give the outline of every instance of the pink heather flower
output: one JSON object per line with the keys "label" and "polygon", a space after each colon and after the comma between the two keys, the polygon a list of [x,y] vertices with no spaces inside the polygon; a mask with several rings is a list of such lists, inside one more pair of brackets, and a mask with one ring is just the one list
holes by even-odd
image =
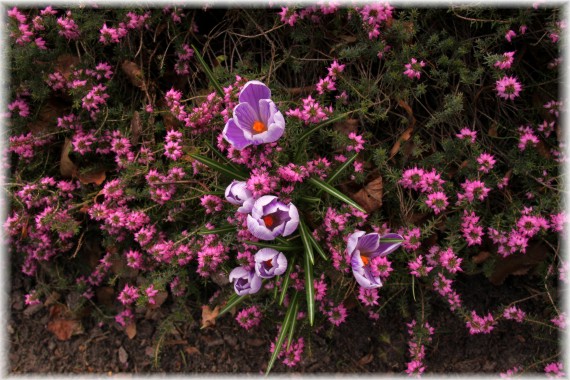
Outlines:
{"label": "pink heather flower", "polygon": [[423,255],[419,255],[415,260],[408,262],[408,266],[410,270],[410,274],[414,275],[416,277],[424,277],[428,275],[428,273],[434,268],[423,264],[424,263],[424,259]]}
{"label": "pink heather flower", "polygon": [[322,274],[320,280],[317,281],[315,278],[314,282],[315,296],[315,300],[320,301],[322,301],[325,297],[327,293],[327,285],[325,279],[324,274]]}
{"label": "pink heather flower", "polygon": [[411,58],[411,61],[405,65],[406,71],[405,69],[404,74],[408,76],[411,79],[420,79],[421,71],[420,71],[422,67],[425,67],[425,62],[423,61],[418,62],[415,58]]}
{"label": "pink heather flower", "polygon": [[480,201],[484,200],[487,196],[490,190],[490,189],[486,187],[484,182],[477,180],[472,180],[466,179],[464,183],[460,185],[463,188],[464,192],[463,194],[458,194],[458,200],[456,204],[460,205],[465,198],[470,204],[476,199]]}
{"label": "pink heather flower", "polygon": [[223,208],[223,202],[221,198],[217,196],[210,194],[209,194],[202,196],[200,199],[201,205],[205,208],[206,212],[206,214],[210,214],[221,211]]}
{"label": "pink heather flower", "polygon": [[478,316],[475,311],[472,311],[471,316],[466,323],[466,327],[469,328],[469,332],[471,335],[480,334],[489,334],[493,329],[496,323],[491,313],[484,317]]}
{"label": "pink heather flower", "polygon": [[522,323],[523,322],[525,317],[526,317],[526,313],[517,307],[516,306],[512,306],[510,307],[505,309],[503,313],[503,317],[506,319],[510,320],[514,320],[520,323]]}
{"label": "pink heather flower", "polygon": [[[304,340],[302,336],[295,342],[294,340],[287,351],[287,342],[284,342],[281,350],[279,354],[278,353],[278,358],[283,358],[283,364],[292,367],[298,364],[301,360],[304,348]],[[275,344],[273,341],[270,346],[270,353],[274,352],[275,348]]]}
{"label": "pink heather flower", "polygon": [[271,193],[276,186],[275,178],[270,176],[266,171],[260,169],[256,170],[254,169],[251,174],[250,178],[246,181],[247,185],[247,189],[251,192],[254,198],[258,198],[264,195]]}
{"label": "pink heather flower", "polygon": [[159,291],[154,288],[154,284],[151,284],[146,290],[145,288],[145,292],[148,298],[148,302],[153,305],[157,304],[156,303],[156,301],[154,298],[158,292]]}
{"label": "pink heather flower", "polygon": [[424,174],[424,170],[416,167],[409,169],[405,170],[402,175],[402,179],[399,182],[403,187],[411,189],[418,190],[421,188],[422,181]]}
{"label": "pink heather flower", "polygon": [[565,373],[563,371],[563,364],[560,362],[554,362],[545,366],[544,371],[547,375],[549,377],[553,377],[560,378],[565,377]]}
{"label": "pink heather flower", "polygon": [[391,262],[389,260],[387,256],[377,256],[371,260],[371,264],[370,265],[372,274],[381,278],[382,281],[388,278],[393,270],[391,266]]}
{"label": "pink heather flower", "polygon": [[284,180],[288,182],[304,182],[302,181],[310,175],[306,168],[302,166],[298,166],[290,162],[287,166],[281,167],[277,170],[278,175]]}
{"label": "pink heather flower", "polygon": [[328,77],[322,78],[321,77],[319,81],[316,85],[316,89],[319,94],[322,95],[327,92],[333,91],[336,90],[335,84],[336,86],[336,84],[333,78],[326,76]]}
{"label": "pink heather flower", "polygon": [[41,304],[41,302],[37,293],[36,290],[32,290],[30,293],[25,295],[25,304],[29,306],[39,304]]}
{"label": "pink heather flower", "polygon": [[446,269],[451,273],[456,273],[462,271],[460,266],[463,259],[457,257],[455,253],[452,248],[447,248],[449,249],[439,252],[439,263]]}
{"label": "pink heather flower", "polygon": [[514,375],[518,373],[522,370],[522,368],[518,366],[514,367],[515,368],[510,369],[503,373],[500,373],[500,378],[504,378],[509,379]]}
{"label": "pink heather flower", "polygon": [[290,26],[294,26],[294,25],[299,17],[299,15],[295,10],[294,8],[285,7],[281,7],[281,12],[278,14],[281,16],[281,20],[282,22],[290,25]]}
{"label": "pink heather flower", "polygon": [[466,210],[464,210],[463,221],[461,225],[463,234],[469,246],[474,245],[480,245],[482,242],[482,238],[484,234],[483,227],[476,225],[480,219],[473,211],[469,212]]}
{"label": "pink heather flower", "polygon": [[524,151],[529,145],[533,147],[535,147],[540,141],[536,135],[535,135],[533,130],[531,127],[527,126],[521,126],[519,129],[520,136],[519,141],[518,147],[520,151]]}
{"label": "pink heather flower", "polygon": [[495,62],[494,66],[504,70],[507,69],[511,68],[511,66],[514,60],[514,57],[515,51],[510,51],[512,52],[507,52],[503,53],[503,58]]}
{"label": "pink heather flower", "polygon": [[551,214],[550,217],[550,228],[555,232],[563,232],[565,223],[566,223],[566,215],[564,211],[561,212],[556,214]]}
{"label": "pink heather flower", "polygon": [[330,78],[336,79],[337,76],[344,71],[345,66],[344,64],[340,65],[337,61],[338,60],[334,60],[330,67],[328,69],[328,74]]}
{"label": "pink heather flower", "polygon": [[353,141],[354,141],[355,145],[348,145],[346,148],[347,151],[353,151],[358,153],[364,149],[364,143],[366,142],[361,135],[357,135],[356,133],[353,132],[349,133],[348,138]]}
{"label": "pink heather flower", "polygon": [[131,323],[134,319],[134,315],[131,309],[126,309],[121,312],[115,316],[115,321],[120,325],[124,327]]}
{"label": "pink heather flower", "polygon": [[366,306],[371,306],[378,305],[378,298],[379,300],[378,292],[377,288],[368,289],[361,287],[359,289],[359,295],[358,297],[361,302]]}
{"label": "pink heather flower", "polygon": [[516,36],[516,32],[512,31],[514,30],[510,30],[506,33],[505,38],[508,42],[511,42],[512,38]]}
{"label": "pink heather flower", "polygon": [[65,18],[61,17],[57,19],[57,24],[60,29],[58,33],[63,36],[69,40],[77,40],[80,36],[79,27],[72,18],[72,12],[67,10]]}
{"label": "pink heather flower", "polygon": [[505,76],[496,82],[496,91],[498,92],[498,96],[502,98],[507,99],[513,100],[518,97],[522,88],[521,84],[520,84],[515,76]]}
{"label": "pink heather flower", "polygon": [[28,117],[30,113],[28,104],[21,98],[18,98],[8,105],[8,109],[11,111],[18,110],[18,115],[21,117]]}
{"label": "pink heather flower", "polygon": [[417,250],[421,244],[421,229],[417,227],[414,227],[402,234],[403,236],[402,248],[413,251]]}
{"label": "pink heather flower", "polygon": [[261,312],[257,306],[251,306],[251,307],[243,309],[237,314],[236,319],[240,326],[246,330],[250,330],[250,329],[259,325],[261,321]]}
{"label": "pink heather flower", "polygon": [[558,101],[553,100],[546,103],[545,103],[543,107],[548,110],[549,113],[555,115],[558,119],[563,103],[559,101]]}
{"label": "pink heather flower", "polygon": [[486,153],[482,153],[477,159],[477,163],[481,165],[478,170],[484,173],[489,173],[492,168],[493,168],[496,161],[493,155]]}
{"label": "pink heather flower", "polygon": [[126,253],[126,257],[127,265],[132,268],[137,269],[142,269],[143,267],[143,257],[141,253],[135,250],[131,250]]}
{"label": "pink heather flower", "polygon": [[564,312],[558,315],[550,320],[554,325],[561,329],[565,329],[567,324],[566,323],[566,313]]}
{"label": "pink heather flower", "polygon": [[426,205],[433,209],[434,213],[437,215],[444,210],[445,210],[449,203],[448,204],[448,199],[444,192],[436,192],[434,193],[428,194],[426,202]]}
{"label": "pink heather flower", "polygon": [[330,322],[336,326],[338,326],[343,323],[346,319],[347,315],[347,311],[345,307],[344,307],[342,303],[341,303],[335,307],[332,307],[328,313],[328,318],[329,322]]}
{"label": "pink heather flower", "polygon": [[461,129],[459,134],[456,134],[456,137],[462,140],[468,138],[472,142],[470,143],[475,143],[477,135],[477,132],[469,129],[469,128],[466,127]]}
{"label": "pink heather flower", "polygon": [[118,300],[124,305],[128,305],[133,303],[134,302],[139,298],[138,289],[134,286],[130,286],[127,284],[121,292],[119,296],[118,295]]}

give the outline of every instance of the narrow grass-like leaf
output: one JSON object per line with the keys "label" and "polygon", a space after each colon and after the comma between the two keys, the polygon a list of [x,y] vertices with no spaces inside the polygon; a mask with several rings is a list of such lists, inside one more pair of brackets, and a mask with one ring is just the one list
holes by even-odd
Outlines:
{"label": "narrow grass-like leaf", "polygon": [[295,309],[298,301],[298,294],[296,291],[290,304],[281,327],[281,331],[277,340],[274,351],[269,361],[265,375],[267,376],[272,368],[282,348],[283,343],[285,339],[288,335],[289,330],[291,326],[293,315]]}
{"label": "narrow grass-like leaf", "polygon": [[344,202],[352,206],[365,213],[367,212],[360,205],[350,198],[335,188],[328,184],[315,178],[309,178],[307,181],[319,189],[324,191]]}
{"label": "narrow grass-like leaf", "polygon": [[247,176],[239,171],[237,171],[233,168],[227,166],[209,158],[198,154],[190,154],[190,158],[191,157],[212,169],[213,169],[228,176],[233,179],[246,180]]}
{"label": "narrow grass-like leaf", "polygon": [[313,265],[307,252],[305,250],[304,261],[305,283],[307,306],[307,312],[309,319],[310,325],[313,326],[314,320],[315,309],[314,294],[313,269]]}
{"label": "narrow grass-like leaf", "polygon": [[301,236],[305,252],[309,257],[311,264],[315,264],[314,263],[313,247],[310,240],[310,233],[306,225],[302,219],[300,219],[299,226]]}
{"label": "narrow grass-like leaf", "polygon": [[211,82],[214,88],[220,97],[224,98],[224,93],[222,88],[215,77],[214,77],[213,73],[198,50],[194,45],[191,45],[194,51],[195,55],[202,66],[203,69],[206,75]]}
{"label": "narrow grass-like leaf", "polygon": [[354,154],[354,155],[342,164],[332,175],[327,178],[326,183],[328,184],[332,184],[335,179],[349,166],[354,162],[358,154]]}
{"label": "narrow grass-like leaf", "polygon": [[278,304],[280,305],[283,303],[289,284],[290,280],[290,276],[295,265],[296,257],[297,256],[294,256],[289,259],[287,271],[283,277],[283,282],[281,288],[281,292]]}
{"label": "narrow grass-like leaf", "polygon": [[198,236],[199,235],[220,234],[230,232],[234,232],[236,231],[236,227],[231,225],[227,226],[213,229],[208,229],[204,228],[197,232]]}
{"label": "narrow grass-like leaf", "polygon": [[257,246],[263,248],[271,248],[275,249],[279,251],[297,251],[301,249],[303,247],[297,246],[287,245],[283,245],[271,244],[262,242],[244,241],[245,244]]}
{"label": "narrow grass-like leaf", "polygon": [[218,318],[229,311],[234,307],[235,307],[245,300],[245,299],[248,295],[239,296],[239,295],[235,293],[230,296],[225,305],[220,311],[216,318]]}
{"label": "narrow grass-like leaf", "polygon": [[322,128],[326,126],[342,120],[355,111],[350,111],[345,113],[344,113],[335,117],[331,119],[326,120],[320,123],[314,127],[302,134],[297,140],[297,142],[301,142],[305,140],[313,133]]}
{"label": "narrow grass-like leaf", "polygon": [[294,310],[293,311],[291,326],[288,333],[286,351],[288,351],[290,347],[295,331],[296,324],[297,322],[297,318],[299,306],[298,302],[297,302]]}
{"label": "narrow grass-like leaf", "polygon": [[312,235],[313,234],[309,234],[310,238],[310,241],[315,251],[317,251],[321,257],[325,260],[328,260],[328,258],[326,254],[320,245]]}

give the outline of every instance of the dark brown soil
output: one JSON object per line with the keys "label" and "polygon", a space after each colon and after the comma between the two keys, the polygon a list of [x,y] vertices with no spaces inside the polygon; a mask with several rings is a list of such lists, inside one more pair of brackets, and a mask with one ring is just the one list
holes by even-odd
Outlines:
{"label": "dark brown soil", "polygon": [[[197,322],[190,322],[174,333],[161,338],[156,328],[157,321],[167,315],[168,310],[158,310],[147,318],[137,319],[137,334],[131,341],[123,331],[105,325],[100,327],[89,315],[82,319],[83,333],[72,337],[66,341],[60,341],[45,328],[49,318],[47,307],[31,309],[24,306],[22,298],[31,282],[17,273],[13,273],[11,299],[11,319],[9,323],[9,368],[11,374],[86,373],[115,373],[120,372],[143,373],[263,373],[269,359],[269,344],[276,336],[275,326],[269,323],[250,331],[243,330],[229,314],[220,318],[215,327],[201,330]],[[436,297],[431,297],[429,322],[436,330],[433,341],[427,349],[426,362],[428,372],[443,373],[498,373],[518,365],[527,367],[536,364],[530,371],[541,372],[545,364],[557,359],[559,336],[552,330],[538,325],[501,320],[491,334],[470,336],[461,319],[450,312],[445,304]],[[408,360],[406,324],[412,317],[404,318],[397,311],[374,322],[356,308],[352,308],[345,324],[333,329],[328,323],[306,340],[304,359],[297,367],[289,368],[279,363],[274,366],[273,372],[321,373],[325,372],[360,373],[403,373]],[[458,277],[457,287],[466,305],[480,313],[489,311],[494,307],[537,294],[530,283],[537,283],[526,277],[508,278],[501,287],[492,286],[483,276]],[[544,320],[548,312],[543,309],[545,301],[540,294],[519,305],[530,315]],[[154,355],[158,341],[161,347],[160,354]],[[193,317],[199,321],[199,311]]]}

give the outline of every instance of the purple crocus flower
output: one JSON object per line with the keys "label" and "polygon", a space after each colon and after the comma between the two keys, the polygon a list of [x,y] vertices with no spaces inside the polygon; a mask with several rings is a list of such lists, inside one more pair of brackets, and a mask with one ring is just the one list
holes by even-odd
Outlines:
{"label": "purple crocus flower", "polygon": [[253,294],[259,291],[260,287],[261,289],[262,282],[261,278],[256,274],[254,270],[249,270],[242,266],[234,268],[229,275],[229,281],[232,282],[235,280],[234,287],[236,293],[240,296],[248,294]]}
{"label": "purple crocus flower", "polygon": [[245,181],[239,181],[235,180],[225,189],[225,198],[232,204],[240,206],[237,211],[241,213],[247,213],[251,212],[255,200],[250,190],[247,189]]}
{"label": "purple crocus flower", "polygon": [[281,275],[286,271],[287,267],[287,259],[283,253],[271,248],[263,248],[258,251],[254,256],[255,264],[255,271],[258,276],[262,278],[271,278],[277,275]]}
{"label": "purple crocus flower", "polygon": [[246,83],[242,89],[239,96],[239,103],[234,109],[232,118],[228,120],[223,131],[223,137],[236,149],[240,150],[250,145],[257,145],[265,143],[269,143],[277,141],[284,134],[285,122],[283,116],[275,104],[271,99],[271,91],[266,85],[259,81],[254,80]]}
{"label": "purple crocus flower", "polygon": [[256,200],[253,206],[251,213],[247,218],[247,223],[248,229],[256,238],[264,240],[273,240],[278,236],[287,236],[291,234],[297,229],[299,222],[299,216],[297,208],[292,203],[286,204],[282,202],[275,196],[265,195]]}
{"label": "purple crocus flower", "polygon": [[383,257],[394,251],[401,245],[403,238],[401,235],[392,233],[381,236],[377,233],[371,233],[367,234],[363,231],[356,231],[348,237],[347,252],[351,257],[351,263],[354,277],[362,288],[370,289],[380,287],[382,283],[379,276],[374,274],[375,272],[371,266],[371,260],[377,257]]}

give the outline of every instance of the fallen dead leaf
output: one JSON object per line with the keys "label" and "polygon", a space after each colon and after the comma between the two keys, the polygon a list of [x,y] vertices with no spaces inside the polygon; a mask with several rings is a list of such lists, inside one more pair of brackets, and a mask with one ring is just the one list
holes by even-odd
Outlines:
{"label": "fallen dead leaf", "polygon": [[188,346],[184,348],[184,350],[187,354],[191,355],[195,355],[196,354],[200,355],[201,353],[198,349],[198,348],[192,346]]}
{"label": "fallen dead leaf", "polygon": [[134,86],[138,87],[143,90],[147,89],[143,80],[143,74],[141,69],[136,63],[131,61],[125,60],[121,65],[122,70],[127,76],[130,81]]}
{"label": "fallen dead leaf", "polygon": [[154,296],[155,304],[149,304],[149,308],[154,309],[158,309],[164,303],[168,296],[168,293],[165,291],[160,291]]}
{"label": "fallen dead leaf", "polygon": [[364,356],[358,361],[358,365],[362,366],[368,364],[372,362],[374,357],[373,354],[369,354]]}
{"label": "fallen dead leaf", "polygon": [[525,254],[516,253],[496,261],[494,270],[489,280],[495,285],[499,285],[503,283],[506,278],[510,275],[523,275],[540,263],[546,258],[549,250],[549,247],[541,242],[536,242],[528,246]]}
{"label": "fallen dead leaf", "polygon": [[367,214],[377,210],[382,206],[383,186],[382,177],[378,177],[367,184],[361,189],[350,197],[366,210]]}
{"label": "fallen dead leaf", "polygon": [[47,330],[54,334],[58,340],[63,341],[69,340],[71,336],[83,333],[83,329],[80,321],[70,316],[69,310],[65,305],[59,304],[55,304],[50,307],[49,312],[50,319],[47,324]]}
{"label": "fallen dead leaf", "polygon": [[476,255],[471,258],[473,263],[478,264],[480,264],[486,261],[490,256],[490,252],[486,251],[481,251]]}
{"label": "fallen dead leaf", "polygon": [[121,346],[118,351],[119,360],[122,364],[126,364],[128,360],[128,354],[125,349]]}
{"label": "fallen dead leaf", "polygon": [[401,144],[409,140],[411,137],[413,131],[412,127],[407,128],[398,139],[391,149],[389,159],[392,159],[398,152],[401,146]]}
{"label": "fallen dead leaf", "polygon": [[132,322],[125,327],[125,332],[129,339],[131,339],[131,340],[136,336],[137,332],[136,323],[134,322]]}
{"label": "fallen dead leaf", "polygon": [[334,123],[333,128],[338,131],[347,135],[351,133],[352,132],[357,132],[359,121],[358,119],[350,118],[352,119],[348,119]]}
{"label": "fallen dead leaf", "polygon": [[92,183],[98,186],[102,184],[105,181],[106,177],[106,171],[104,170],[98,169],[100,170],[93,170],[86,173],[82,173],[78,174],[78,178],[82,184],[90,184]]}
{"label": "fallen dead leaf", "polygon": [[75,68],[80,62],[79,57],[69,54],[63,54],[57,57],[54,69],[55,71],[59,71],[68,82],[71,75]]}
{"label": "fallen dead leaf", "polygon": [[220,305],[216,306],[212,311],[208,305],[203,305],[202,308],[202,324],[201,328],[205,328],[216,325],[215,324],[216,318],[218,316],[220,309]]}
{"label": "fallen dead leaf", "polygon": [[141,120],[140,115],[138,111],[135,111],[132,118],[131,123],[131,136],[130,141],[132,145],[137,145],[141,134],[142,132]]}
{"label": "fallen dead leaf", "polygon": [[71,139],[66,138],[62,149],[60,161],[60,172],[63,177],[70,178],[76,175],[77,171],[77,166],[70,160],[69,156],[72,146]]}
{"label": "fallen dead leaf", "polygon": [[254,339],[248,339],[246,340],[246,344],[254,347],[258,347],[263,345],[267,343],[265,341],[261,339],[256,338]]}

